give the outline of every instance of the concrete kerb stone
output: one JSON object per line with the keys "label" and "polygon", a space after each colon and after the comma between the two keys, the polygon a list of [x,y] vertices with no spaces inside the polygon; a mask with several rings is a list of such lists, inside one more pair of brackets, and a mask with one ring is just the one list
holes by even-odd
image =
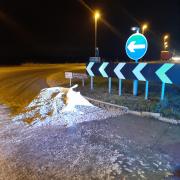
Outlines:
{"label": "concrete kerb stone", "polygon": [[97,106],[101,108],[103,108],[109,110],[107,109],[113,110],[117,110],[115,109],[119,110],[118,109],[125,111],[123,112],[128,112],[129,111],[128,107],[121,106],[114,104],[109,103],[98,100],[93,99],[88,97],[85,97],[88,101],[96,106]]}
{"label": "concrete kerb stone", "polygon": [[109,103],[94,99],[88,97],[84,97],[89,100],[88,101],[97,106],[101,108],[103,108],[111,110],[120,109],[124,111],[126,113],[138,116],[145,117],[151,117],[163,122],[179,125],[180,125],[180,120],[171,119],[163,117],[162,117],[160,113],[147,112],[143,111],[142,112],[129,110],[129,108],[124,106],[120,106],[115,104]]}

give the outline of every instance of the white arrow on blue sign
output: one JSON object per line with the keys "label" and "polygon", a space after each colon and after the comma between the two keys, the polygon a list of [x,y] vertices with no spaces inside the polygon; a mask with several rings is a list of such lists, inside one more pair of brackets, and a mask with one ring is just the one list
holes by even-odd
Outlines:
{"label": "white arrow on blue sign", "polygon": [[136,34],[131,35],[128,39],[126,43],[125,50],[126,48],[126,53],[129,58],[136,61],[137,63],[138,61],[138,60],[142,58],[146,53],[147,52],[148,44],[146,37],[142,34],[138,33],[134,33]]}
{"label": "white arrow on blue sign", "polygon": [[109,63],[108,62],[104,62],[104,64],[103,62],[99,69],[100,72],[102,76],[107,78],[108,76],[105,70],[105,69],[108,65]]}
{"label": "white arrow on blue sign", "polygon": [[143,69],[147,64],[148,63],[139,63],[132,72],[133,72],[133,73],[137,78],[138,80],[142,81],[146,81],[145,77],[143,76],[141,72]]}
{"label": "white arrow on blue sign", "polygon": [[165,73],[175,65],[173,64],[167,63],[163,65],[155,72],[156,74],[162,82],[172,84],[172,82],[169,78]]}
{"label": "white arrow on blue sign", "polygon": [[121,70],[125,65],[127,63],[119,63],[114,70],[114,73],[117,75],[118,79],[125,79],[124,75],[122,74]]}
{"label": "white arrow on blue sign", "polygon": [[94,62],[90,62],[86,68],[86,69],[88,73],[91,77],[94,77],[94,73],[92,72],[92,68],[95,63]]}

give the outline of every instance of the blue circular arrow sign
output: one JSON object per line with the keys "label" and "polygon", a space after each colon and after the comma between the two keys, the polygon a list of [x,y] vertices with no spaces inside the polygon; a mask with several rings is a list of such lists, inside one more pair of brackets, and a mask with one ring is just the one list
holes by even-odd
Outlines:
{"label": "blue circular arrow sign", "polygon": [[128,39],[126,43],[126,45],[125,50],[126,48],[126,53],[130,59],[135,60],[136,62],[140,59],[146,54],[148,46],[148,43],[146,37],[142,34],[138,33],[134,33],[136,34],[131,35]]}

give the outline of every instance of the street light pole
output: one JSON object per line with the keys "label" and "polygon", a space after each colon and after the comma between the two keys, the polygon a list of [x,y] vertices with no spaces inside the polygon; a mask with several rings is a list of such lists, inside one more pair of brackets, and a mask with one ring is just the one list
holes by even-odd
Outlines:
{"label": "street light pole", "polygon": [[[146,81],[145,88],[145,100],[149,99],[148,98],[149,92],[149,81]],[[145,34],[145,30],[147,30],[148,26],[148,24],[143,24],[142,27],[142,34],[144,35]]]}
{"label": "street light pole", "polygon": [[97,42],[97,18],[95,18],[95,56],[96,58],[96,54]]}
{"label": "street light pole", "polygon": [[100,18],[100,14],[99,11],[95,11],[94,15],[95,21],[95,58],[97,55],[96,51],[97,49],[97,33],[98,19]]}

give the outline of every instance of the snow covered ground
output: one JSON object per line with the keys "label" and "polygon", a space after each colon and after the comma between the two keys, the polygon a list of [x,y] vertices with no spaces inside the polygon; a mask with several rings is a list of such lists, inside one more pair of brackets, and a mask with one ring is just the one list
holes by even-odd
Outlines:
{"label": "snow covered ground", "polygon": [[71,88],[56,87],[48,88],[41,90],[40,94],[25,108],[24,112],[20,114],[13,118],[13,121],[22,123],[22,122],[30,124],[34,126],[48,125],[52,124],[56,124],[64,126],[71,126],[74,124],[80,123],[85,121],[89,121],[101,119],[105,119],[109,117],[112,117],[123,114],[124,112],[120,110],[115,112],[109,112],[100,108],[94,106],[90,103],[78,92],[74,91],[74,89],[78,86],[76,85]]}

